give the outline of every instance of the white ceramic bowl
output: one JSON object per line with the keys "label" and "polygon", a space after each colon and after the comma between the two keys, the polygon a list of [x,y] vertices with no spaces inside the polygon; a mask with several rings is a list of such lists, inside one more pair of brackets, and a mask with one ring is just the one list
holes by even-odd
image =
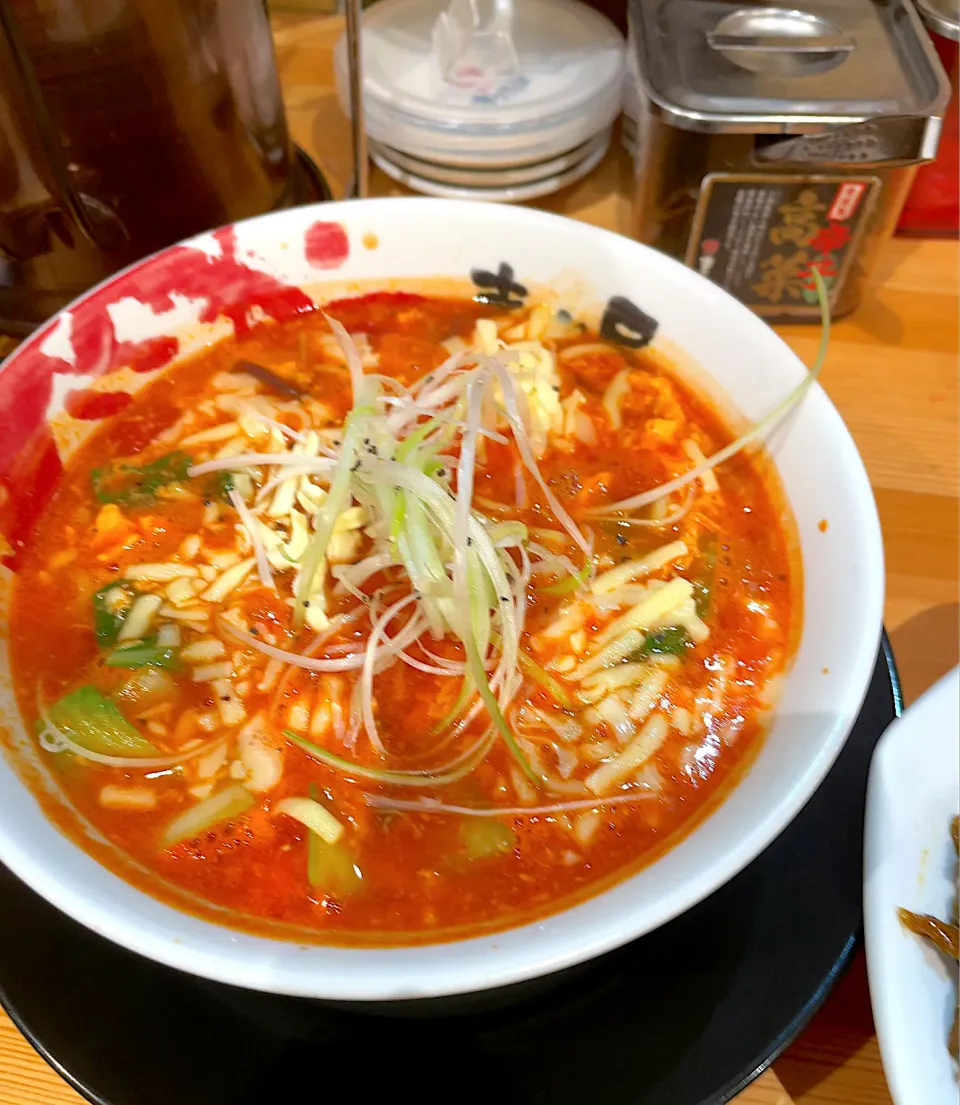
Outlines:
{"label": "white ceramic bowl", "polygon": [[[713,813],[662,858],[599,896],[534,924],[488,936],[440,945],[370,950],[302,945],[244,934],[178,911],[137,890],[96,862],[55,827],[23,780],[31,772],[35,786],[47,785],[14,709],[8,686],[0,685],[0,702],[18,752],[0,760],[0,859],[44,897],[82,923],[132,950],[200,976],[279,993],[345,1000],[408,999],[477,991],[530,979],[588,959],[661,926],[734,876],[773,840],[807,801],[835,759],[858,712],[875,661],[881,625],[883,562],[877,514],[863,465],[839,415],[817,386],[772,443],[783,487],[794,515],[803,562],[804,629],[770,734],[746,776]],[[565,307],[595,321],[609,297],[626,296],[659,322],[654,345],[710,375],[747,419],[760,417],[801,379],[806,369],[768,326],[710,282],[669,258],[625,238],[579,223],[526,209],[425,199],[388,199],[288,210],[204,236],[148,259],[86,295],[23,346],[0,371],[0,410],[9,450],[39,425],[41,411],[56,412],[79,376],[129,361],[131,352],[155,364],[171,334],[179,338],[181,355],[231,329],[218,310],[253,303],[282,314],[304,304],[306,287],[321,299],[369,286],[391,288],[440,275],[461,279],[473,269],[494,270],[506,262],[529,288],[555,288]],[[156,340],[133,350],[116,342]],[[0,478],[11,465],[0,453]]]}
{"label": "white ceramic bowl", "polygon": [[896,1105],[956,1105],[958,1094],[957,1067],[948,1054],[946,1042],[957,1000],[958,970],[925,941],[905,929],[897,916],[900,907],[945,918],[957,889],[954,880],[957,860],[949,839],[950,820],[960,812],[960,669],[954,669],[918,700],[885,734],[873,755],[867,795],[864,885],[864,920],[870,990],[884,1069]]}

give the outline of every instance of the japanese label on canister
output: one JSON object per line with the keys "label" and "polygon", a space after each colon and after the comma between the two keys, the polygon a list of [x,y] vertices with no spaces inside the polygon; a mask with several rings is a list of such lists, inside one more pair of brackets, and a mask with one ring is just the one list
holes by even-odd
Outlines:
{"label": "japanese label on canister", "polygon": [[822,176],[740,175],[718,173],[706,176],[702,183],[685,259],[687,264],[720,285],[761,315],[812,317],[819,314],[811,277],[811,267],[818,267],[834,305],[852,265],[880,187],[878,177]]}

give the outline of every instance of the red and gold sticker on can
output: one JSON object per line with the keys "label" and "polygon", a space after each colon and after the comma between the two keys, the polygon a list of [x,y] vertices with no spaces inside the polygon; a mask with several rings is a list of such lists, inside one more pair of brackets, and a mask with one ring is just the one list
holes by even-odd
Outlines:
{"label": "red and gold sticker on can", "polygon": [[877,177],[748,175],[712,174],[703,179],[685,261],[762,315],[818,316],[819,312],[811,274],[818,268],[834,304],[851,266],[881,183]]}

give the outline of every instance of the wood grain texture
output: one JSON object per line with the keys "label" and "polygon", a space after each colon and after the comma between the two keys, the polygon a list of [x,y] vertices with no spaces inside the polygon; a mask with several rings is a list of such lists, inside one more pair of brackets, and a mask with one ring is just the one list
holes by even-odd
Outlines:
{"label": "wood grain texture", "polygon": [[[874,488],[883,529],[887,560],[886,622],[898,660],[908,703],[958,662],[958,250],[956,242],[895,240],[887,247],[874,274],[874,284],[856,314],[837,324],[823,382],[856,440]],[[737,1105],[890,1105],[873,1029],[862,954],[803,1034],[771,1069],[737,1098]],[[330,53],[341,31],[339,20],[279,12],[274,17],[277,52],[293,136],[319,161],[338,196],[350,173],[349,128],[337,106]],[[616,148],[589,177],[538,205],[620,232],[628,231],[632,172],[626,157]],[[9,1020],[0,1013],[0,1105],[76,1105],[81,1099],[37,1056]],[[799,355],[809,360],[817,340],[815,330],[793,325],[780,330]],[[402,194],[406,191],[374,171],[371,184],[375,194]]]}

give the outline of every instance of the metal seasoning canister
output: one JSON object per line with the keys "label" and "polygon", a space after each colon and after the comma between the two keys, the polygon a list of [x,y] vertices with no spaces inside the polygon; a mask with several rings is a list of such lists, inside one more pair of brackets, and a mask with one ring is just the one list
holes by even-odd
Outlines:
{"label": "metal seasoning canister", "polygon": [[934,157],[950,87],[924,30],[908,0],[810,0],[802,11],[717,0],[631,0],[629,14],[636,55],[639,98],[635,234],[640,240],[687,262],[771,321],[819,318],[809,270],[816,264],[830,289],[832,313],[839,316],[854,309],[876,248],[892,231],[919,163]]}
{"label": "metal seasoning canister", "polygon": [[929,32],[941,63],[948,75],[951,88],[951,98],[945,114],[940,144],[936,160],[920,167],[897,226],[897,232],[903,234],[939,236],[956,236],[960,230],[960,119],[960,2],[956,0],[916,0],[919,13]]}

